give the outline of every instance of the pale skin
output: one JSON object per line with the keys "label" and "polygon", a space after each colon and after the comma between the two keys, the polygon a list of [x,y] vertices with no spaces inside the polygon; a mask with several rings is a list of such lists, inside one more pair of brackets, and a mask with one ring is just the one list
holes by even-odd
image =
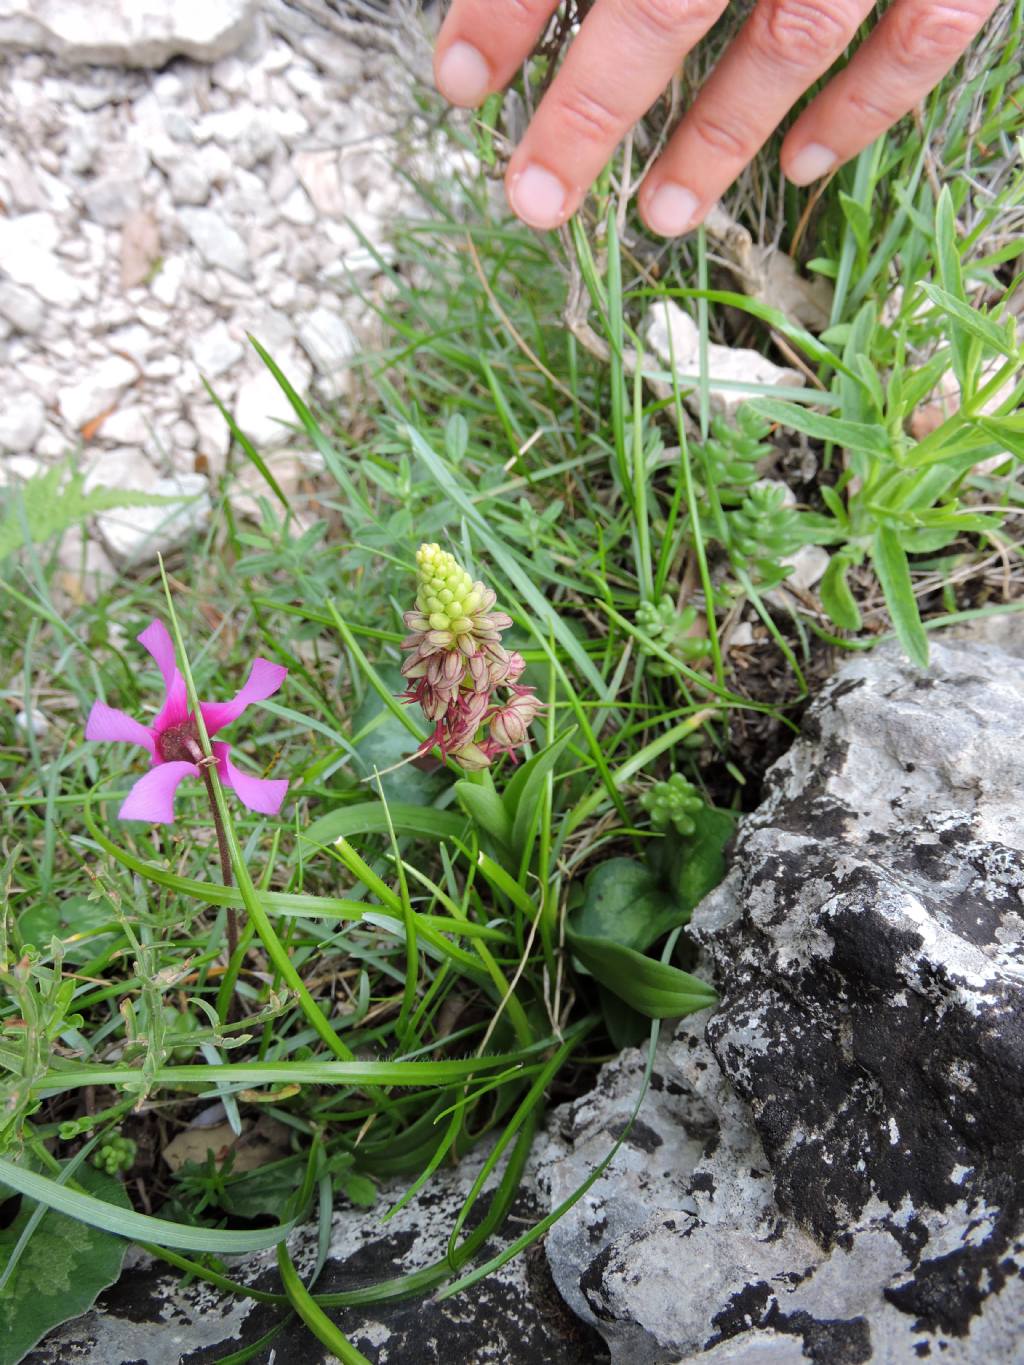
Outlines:
{"label": "pale skin", "polygon": [[[573,214],[625,135],[666,89],[685,58],[727,8],[728,0],[596,0],[510,161],[505,181],[510,207],[524,222],[538,229],[558,228]],[[640,213],[650,230],[671,238],[696,228],[802,94],[833,65],[877,7],[868,0],[759,0],[687,111],[637,193]],[[787,133],[781,149],[782,172],[795,185],[809,185],[849,160],[917,105],[953,66],[998,7],[1001,0],[896,0],[880,15],[850,61],[807,106]],[[435,76],[440,92],[454,105],[474,107],[511,81],[544,32],[558,0],[453,0],[435,47]]]}

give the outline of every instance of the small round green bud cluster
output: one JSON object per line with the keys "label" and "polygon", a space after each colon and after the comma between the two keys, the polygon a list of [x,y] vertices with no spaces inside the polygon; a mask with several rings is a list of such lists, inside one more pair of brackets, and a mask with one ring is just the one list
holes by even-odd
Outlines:
{"label": "small round green bud cluster", "polygon": [[120,1172],[129,1170],[135,1162],[138,1144],[132,1139],[115,1133],[106,1137],[91,1155],[90,1160],[92,1165],[112,1176]]}
{"label": "small round green bud cluster", "polygon": [[641,804],[651,817],[651,823],[655,829],[664,829],[671,823],[680,835],[686,836],[694,833],[696,826],[692,817],[703,808],[704,803],[696,788],[680,773],[676,772],[666,781],[657,783],[642,795]]}
{"label": "small round green bud cluster", "polygon": [[449,630],[458,635],[469,633],[473,628],[473,614],[479,610],[483,602],[482,594],[469,575],[449,552],[442,550],[437,543],[421,545],[416,555],[419,587],[416,602],[417,608],[428,617],[431,630]]}
{"label": "small round green bud cluster", "polygon": [[789,569],[778,561],[792,552],[802,543],[796,510],[787,504],[785,485],[766,483],[752,487],[738,508],[729,513],[730,555],[734,564],[753,568],[761,581],[773,586],[786,576]]}
{"label": "small round green bud cluster", "polygon": [[[678,611],[672,597],[665,593],[657,602],[643,602],[638,606],[635,619],[637,627],[671,654],[684,661],[697,660],[707,655],[711,646],[707,636],[690,634],[697,618],[697,609],[692,604]],[[648,670],[657,676],[666,676],[672,669],[642,644],[640,649],[654,659]]]}

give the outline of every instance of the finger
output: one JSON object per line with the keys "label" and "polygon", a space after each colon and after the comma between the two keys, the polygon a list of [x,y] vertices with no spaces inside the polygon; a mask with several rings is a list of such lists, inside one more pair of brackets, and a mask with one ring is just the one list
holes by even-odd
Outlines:
{"label": "finger", "polygon": [[840,55],[871,8],[871,0],[758,0],[756,8],[715,68],[639,192],[640,212],[650,228],[661,235],[674,236],[695,227],[755,154],[794,102]]}
{"label": "finger", "polygon": [[897,0],[848,65],[802,113],[785,139],[780,157],[787,179],[798,185],[807,184],[860,152],[916,105],[953,66],[998,7],[998,0],[962,0],[958,4],[936,3],[931,0]]}
{"label": "finger", "polygon": [[582,25],[558,73],[509,165],[505,183],[511,206],[520,218],[536,228],[554,228],[568,218],[611,156],[618,142],[664,91],[684,55],[702,38],[724,9],[728,0],[599,0]]}
{"label": "finger", "polygon": [[454,0],[437,40],[434,57],[434,75],[439,92],[453,104],[469,108],[479,105],[490,92],[504,88],[541,38],[559,0]]}

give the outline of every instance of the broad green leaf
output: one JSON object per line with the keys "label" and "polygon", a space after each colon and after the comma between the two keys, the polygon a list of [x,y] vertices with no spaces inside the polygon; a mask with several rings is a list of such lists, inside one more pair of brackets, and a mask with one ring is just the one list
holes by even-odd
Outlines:
{"label": "broad green leaf", "polygon": [[88,961],[99,953],[112,947],[116,939],[122,938],[122,931],[108,904],[80,894],[61,899],[49,899],[42,895],[18,917],[18,930],[23,943],[29,943],[43,949],[55,934],[65,940],[64,960],[75,965]]}
{"label": "broad green leaf", "polygon": [[689,915],[704,897],[719,884],[726,872],[725,848],[735,832],[735,817],[729,812],[706,805],[692,816],[695,828],[693,834],[680,842],[674,861],[675,867],[672,880],[679,902]]}
{"label": "broad green leaf", "polygon": [[908,656],[922,668],[927,667],[929,655],[927,637],[922,624],[914,596],[907,557],[897,533],[889,527],[879,527],[875,534],[872,550],[872,559],[898,637]]}
{"label": "broad green leaf", "polygon": [[504,802],[492,785],[488,787],[463,779],[455,782],[455,790],[466,811],[480,828],[504,845],[511,843],[512,823]]}
{"label": "broad green leaf", "polygon": [[860,611],[847,582],[847,574],[851,566],[851,560],[844,554],[833,554],[820,583],[819,590],[822,606],[836,625],[847,630],[858,631],[862,623]]}
{"label": "broad green leaf", "polygon": [[[121,1238],[51,1209],[45,1213],[21,1254],[11,1276],[0,1294],[0,1365],[15,1365],[54,1327],[87,1311],[102,1291],[118,1279],[128,1244]],[[130,1206],[121,1182],[85,1164],[77,1172],[74,1179],[95,1196],[124,1209]],[[37,1203],[24,1197],[15,1219],[0,1231],[0,1267],[5,1267]]]}
{"label": "broad green leaf", "polygon": [[612,941],[580,936],[567,925],[566,938],[571,951],[598,982],[647,1018],[679,1017],[713,1005],[718,997],[707,983],[669,964],[662,963]]}
{"label": "broad green leaf", "polygon": [[608,940],[642,952],[661,936],[688,919],[690,909],[667,893],[647,866],[631,858],[620,857],[607,860],[594,869],[586,878],[583,903],[571,916],[572,931],[586,938]]}
{"label": "broad green leaf", "polygon": [[[386,833],[388,828],[384,805],[378,799],[338,808],[315,820],[304,833],[304,837],[314,843],[327,846],[342,837],[347,838],[357,834]],[[456,812],[438,810],[432,807],[389,801],[388,806],[396,833],[400,836],[416,835],[437,839],[458,837],[466,828],[465,818]]]}
{"label": "broad green leaf", "polygon": [[552,771],[565,748],[576,732],[576,727],[572,727],[551,745],[531,757],[513,776],[507,785],[503,799],[512,823],[511,845],[515,854],[521,857],[526,847],[529,834],[547,775]]}

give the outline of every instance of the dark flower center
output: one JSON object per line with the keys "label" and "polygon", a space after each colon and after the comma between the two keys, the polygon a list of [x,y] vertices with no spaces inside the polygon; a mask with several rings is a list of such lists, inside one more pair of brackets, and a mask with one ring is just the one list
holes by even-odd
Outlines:
{"label": "dark flower center", "polygon": [[156,749],[159,756],[165,762],[177,761],[198,762],[203,756],[194,719],[190,715],[187,720],[178,725],[162,731],[156,738]]}

